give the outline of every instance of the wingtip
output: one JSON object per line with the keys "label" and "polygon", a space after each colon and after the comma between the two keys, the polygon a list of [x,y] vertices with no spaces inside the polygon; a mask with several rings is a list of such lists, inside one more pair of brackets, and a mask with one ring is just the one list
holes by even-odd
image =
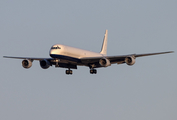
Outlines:
{"label": "wingtip", "polygon": [[105,31],[105,34],[109,33],[108,32],[107,28]]}
{"label": "wingtip", "polygon": [[169,53],[174,53],[174,51],[169,51]]}
{"label": "wingtip", "polygon": [[10,58],[10,56],[3,56],[3,58]]}

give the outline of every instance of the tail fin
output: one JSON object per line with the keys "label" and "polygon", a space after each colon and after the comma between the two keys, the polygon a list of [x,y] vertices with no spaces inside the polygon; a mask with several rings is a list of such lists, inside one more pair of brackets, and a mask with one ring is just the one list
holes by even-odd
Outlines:
{"label": "tail fin", "polygon": [[100,54],[102,54],[106,55],[107,53],[107,43],[108,33],[108,29],[107,31],[106,29],[105,34],[103,41],[102,48]]}

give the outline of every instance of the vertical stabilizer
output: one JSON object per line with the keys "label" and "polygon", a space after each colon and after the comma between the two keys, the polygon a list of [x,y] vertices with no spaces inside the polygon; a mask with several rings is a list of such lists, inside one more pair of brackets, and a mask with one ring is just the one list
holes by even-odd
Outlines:
{"label": "vertical stabilizer", "polygon": [[105,35],[103,41],[102,48],[100,54],[102,54],[106,55],[107,53],[107,42],[108,34],[108,30],[106,30]]}

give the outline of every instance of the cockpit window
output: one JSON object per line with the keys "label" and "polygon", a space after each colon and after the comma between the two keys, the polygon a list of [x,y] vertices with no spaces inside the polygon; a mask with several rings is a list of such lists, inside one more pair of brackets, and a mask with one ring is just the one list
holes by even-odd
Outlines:
{"label": "cockpit window", "polygon": [[62,49],[58,46],[57,47],[53,47],[50,49]]}

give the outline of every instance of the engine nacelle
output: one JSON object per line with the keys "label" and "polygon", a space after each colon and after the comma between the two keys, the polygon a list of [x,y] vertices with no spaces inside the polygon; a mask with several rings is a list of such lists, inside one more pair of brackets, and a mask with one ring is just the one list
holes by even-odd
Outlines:
{"label": "engine nacelle", "polygon": [[125,63],[128,65],[134,65],[135,63],[135,58],[132,56],[128,57],[125,58]]}
{"label": "engine nacelle", "polygon": [[32,61],[28,59],[26,59],[22,61],[22,66],[27,69],[28,67],[29,69],[32,65]]}
{"label": "engine nacelle", "polygon": [[40,63],[41,68],[46,69],[50,67],[50,62],[44,59],[45,60],[41,60]]}
{"label": "engine nacelle", "polygon": [[105,58],[103,58],[99,60],[99,64],[104,67],[110,66],[111,64],[109,60]]}

